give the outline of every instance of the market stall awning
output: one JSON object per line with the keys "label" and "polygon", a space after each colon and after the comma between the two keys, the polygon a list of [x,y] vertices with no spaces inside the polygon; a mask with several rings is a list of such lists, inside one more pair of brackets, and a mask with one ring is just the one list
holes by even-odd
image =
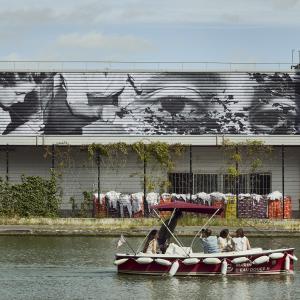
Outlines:
{"label": "market stall awning", "polygon": [[151,208],[160,211],[172,211],[175,209],[177,209],[183,212],[199,213],[212,215],[213,214],[219,209],[220,210],[216,213],[219,214],[223,211],[223,208],[221,208],[213,206],[208,206],[191,203],[182,202],[178,201],[179,202],[173,202],[167,203],[151,206]]}

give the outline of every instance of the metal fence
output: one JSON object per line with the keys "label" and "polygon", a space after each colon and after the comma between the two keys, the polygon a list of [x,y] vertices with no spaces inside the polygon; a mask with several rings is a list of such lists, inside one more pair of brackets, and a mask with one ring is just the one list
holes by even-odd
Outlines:
{"label": "metal fence", "polygon": [[127,61],[76,61],[78,60],[68,61],[44,60],[42,61],[18,60],[2,61],[0,63],[0,71],[28,71],[37,72],[48,71],[59,72],[86,71],[90,72],[103,71],[222,71],[226,72],[237,71],[289,71],[293,68],[292,63],[286,62],[231,62],[209,61]]}

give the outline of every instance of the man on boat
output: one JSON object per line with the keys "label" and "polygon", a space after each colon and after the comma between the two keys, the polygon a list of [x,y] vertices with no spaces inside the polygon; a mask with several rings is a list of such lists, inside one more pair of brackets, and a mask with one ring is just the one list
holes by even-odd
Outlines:
{"label": "man on boat", "polygon": [[181,219],[182,213],[182,211],[178,210],[176,210],[174,214],[168,219],[162,225],[158,233],[158,237],[157,239],[160,251],[164,254],[168,248],[171,236],[171,232],[173,233],[177,225],[177,222],[180,217]]}

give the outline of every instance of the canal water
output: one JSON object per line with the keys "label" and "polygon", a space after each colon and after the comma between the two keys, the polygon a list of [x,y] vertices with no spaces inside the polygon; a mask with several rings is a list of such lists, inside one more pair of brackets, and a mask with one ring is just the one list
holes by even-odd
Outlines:
{"label": "canal water", "polygon": [[[0,299],[140,299],[228,299],[232,300],[239,299],[300,299],[300,260],[296,264],[296,271],[294,275],[282,275],[231,277],[212,277],[208,278],[200,277],[153,277],[137,275],[118,275],[113,264],[115,249],[117,238],[99,237],[47,237],[25,236],[0,236]],[[268,248],[275,248],[283,246],[292,246],[298,249],[295,254],[300,258],[300,238],[277,238],[279,239],[261,238],[251,239],[252,246]],[[141,242],[142,238],[128,238],[129,242],[135,247]],[[185,237],[184,241],[188,244],[191,239]],[[121,251],[126,252],[126,246]]]}

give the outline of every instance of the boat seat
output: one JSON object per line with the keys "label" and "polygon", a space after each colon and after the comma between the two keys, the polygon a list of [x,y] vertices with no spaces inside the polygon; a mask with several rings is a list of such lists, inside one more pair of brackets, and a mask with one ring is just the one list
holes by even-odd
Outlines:
{"label": "boat seat", "polygon": [[178,245],[174,243],[170,243],[170,244],[165,253],[165,254],[170,255],[186,255],[188,253],[192,253],[192,251],[191,247],[184,247],[178,246]]}

